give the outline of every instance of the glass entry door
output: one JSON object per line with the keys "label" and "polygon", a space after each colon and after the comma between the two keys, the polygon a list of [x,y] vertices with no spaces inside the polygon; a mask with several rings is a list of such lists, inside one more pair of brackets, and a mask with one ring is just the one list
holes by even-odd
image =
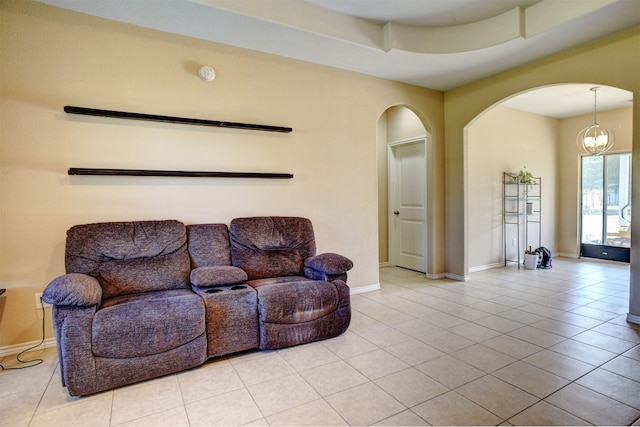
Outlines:
{"label": "glass entry door", "polygon": [[631,196],[631,154],[626,153],[582,157],[581,180],[581,256],[587,257],[626,262],[630,262]]}

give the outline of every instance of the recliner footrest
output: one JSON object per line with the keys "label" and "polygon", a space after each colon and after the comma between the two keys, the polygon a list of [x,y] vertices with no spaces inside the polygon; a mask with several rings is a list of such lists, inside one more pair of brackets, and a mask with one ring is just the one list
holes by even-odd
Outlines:
{"label": "recliner footrest", "polygon": [[194,291],[202,297],[205,303],[206,323],[208,346],[207,354],[209,358],[259,347],[259,328],[256,290],[245,284],[234,285],[205,288],[194,287]]}

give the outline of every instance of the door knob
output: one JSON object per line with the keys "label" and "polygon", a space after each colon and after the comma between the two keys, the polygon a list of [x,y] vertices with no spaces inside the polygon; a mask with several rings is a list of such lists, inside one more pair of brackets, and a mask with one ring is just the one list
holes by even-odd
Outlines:
{"label": "door knob", "polygon": [[394,213],[393,211],[394,215],[399,215],[399,211],[394,211]]}

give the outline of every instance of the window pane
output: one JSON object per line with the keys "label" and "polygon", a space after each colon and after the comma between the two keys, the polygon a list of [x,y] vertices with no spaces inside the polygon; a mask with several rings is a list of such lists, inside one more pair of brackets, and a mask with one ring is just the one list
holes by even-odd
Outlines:
{"label": "window pane", "polygon": [[606,244],[613,246],[630,247],[630,204],[631,200],[630,171],[630,154],[606,155],[606,192],[607,196],[606,203],[607,207],[606,236]]}
{"label": "window pane", "polygon": [[603,244],[603,199],[604,193],[603,188],[604,156],[582,156],[582,233],[581,242],[592,244]]}

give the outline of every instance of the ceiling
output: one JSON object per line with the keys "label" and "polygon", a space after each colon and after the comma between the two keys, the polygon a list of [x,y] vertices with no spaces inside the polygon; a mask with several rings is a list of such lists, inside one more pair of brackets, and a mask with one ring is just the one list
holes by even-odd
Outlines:
{"label": "ceiling", "polygon": [[[37,0],[45,3],[105,18],[211,41],[307,61],[434,89],[445,91],[635,25],[640,24],[640,0],[127,0]],[[593,112],[593,93],[589,89],[592,85],[562,85],[529,92],[508,101],[504,105],[558,118]],[[603,86],[598,93],[598,111],[630,105],[632,93]]]}

